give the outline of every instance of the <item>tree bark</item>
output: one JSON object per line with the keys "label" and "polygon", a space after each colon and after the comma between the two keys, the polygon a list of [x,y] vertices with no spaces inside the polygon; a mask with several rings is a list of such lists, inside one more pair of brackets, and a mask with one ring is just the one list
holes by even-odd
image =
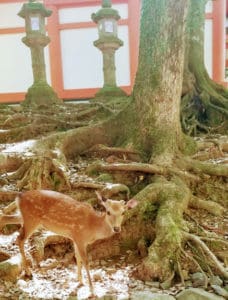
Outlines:
{"label": "tree bark", "polygon": [[180,122],[180,100],[182,88],[184,62],[185,44],[185,32],[188,1],[168,1],[164,0],[158,1],[155,0],[151,1],[143,1],[142,8],[141,28],[139,58],[139,65],[133,94],[135,99],[139,125],[139,140],[142,145],[144,150],[151,155],[151,159],[155,162],[170,164],[172,159],[178,148],[178,143],[175,141],[180,141],[182,137]]}
{"label": "tree bark", "polygon": [[211,80],[205,67],[204,60],[204,35],[205,13],[205,5],[207,1],[203,0],[200,1],[196,0],[191,0],[188,15],[186,41],[185,68],[182,95],[183,93],[182,104],[182,125],[185,132],[191,135],[194,135],[198,132],[209,132],[211,127],[217,127],[224,123],[222,127],[223,132],[227,129],[228,103],[228,92],[224,87]]}

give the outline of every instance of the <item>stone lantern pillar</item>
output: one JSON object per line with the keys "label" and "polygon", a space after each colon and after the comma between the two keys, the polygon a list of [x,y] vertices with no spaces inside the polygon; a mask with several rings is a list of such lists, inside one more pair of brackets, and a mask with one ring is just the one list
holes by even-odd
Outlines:
{"label": "stone lantern pillar", "polygon": [[58,97],[54,90],[48,84],[46,78],[46,73],[44,53],[44,47],[47,46],[51,39],[46,35],[45,26],[45,17],[49,17],[52,13],[52,11],[45,8],[43,4],[38,2],[35,0],[29,0],[28,3],[23,4],[22,8],[18,14],[21,17],[25,19],[26,36],[21,39],[23,43],[30,48],[31,52],[32,64],[33,76],[34,80],[33,85],[29,88],[24,101],[23,105],[35,106],[40,105],[59,104],[63,102]]}
{"label": "stone lantern pillar", "polygon": [[102,8],[96,13],[91,14],[92,19],[98,26],[99,39],[94,42],[94,46],[101,50],[103,57],[103,67],[104,83],[103,88],[99,90],[96,96],[126,96],[125,92],[119,88],[116,84],[116,77],[115,56],[115,52],[119,47],[123,46],[123,41],[120,40],[117,35],[117,22],[120,18],[118,11],[112,8],[111,0],[102,0]]}

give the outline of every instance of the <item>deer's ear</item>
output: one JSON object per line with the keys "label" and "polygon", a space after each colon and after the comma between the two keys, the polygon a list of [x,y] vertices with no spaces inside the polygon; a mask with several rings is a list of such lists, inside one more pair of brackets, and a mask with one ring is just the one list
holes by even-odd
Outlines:
{"label": "deer's ear", "polygon": [[101,204],[105,202],[106,200],[106,198],[102,196],[100,192],[96,191],[95,192],[98,199],[101,203]]}
{"label": "deer's ear", "polygon": [[126,208],[129,209],[131,209],[137,206],[138,205],[138,201],[134,199],[130,199],[126,204]]}

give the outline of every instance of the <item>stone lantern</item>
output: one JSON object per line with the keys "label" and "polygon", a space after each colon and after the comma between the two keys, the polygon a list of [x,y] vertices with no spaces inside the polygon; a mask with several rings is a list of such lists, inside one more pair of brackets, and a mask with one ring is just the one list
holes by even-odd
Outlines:
{"label": "stone lantern", "polygon": [[17,14],[21,17],[25,19],[25,24],[26,36],[21,39],[23,43],[30,48],[31,52],[32,64],[33,76],[34,80],[33,85],[29,88],[24,101],[22,105],[32,105],[30,106],[57,104],[62,102],[58,97],[54,90],[48,84],[46,78],[46,73],[44,53],[44,47],[48,45],[51,39],[46,35],[45,24],[45,17],[49,17],[52,13],[52,11],[45,8],[43,4],[38,2],[35,0],[29,0],[28,3],[23,4],[21,11]]}
{"label": "stone lantern", "polygon": [[91,14],[92,19],[98,26],[99,39],[94,42],[94,46],[101,50],[103,57],[103,65],[104,83],[103,88],[99,90],[96,96],[126,96],[125,92],[119,88],[116,84],[116,78],[115,55],[115,51],[123,46],[123,42],[118,38],[117,31],[117,22],[120,18],[118,11],[112,8],[111,0],[102,0],[102,8],[96,13]]}

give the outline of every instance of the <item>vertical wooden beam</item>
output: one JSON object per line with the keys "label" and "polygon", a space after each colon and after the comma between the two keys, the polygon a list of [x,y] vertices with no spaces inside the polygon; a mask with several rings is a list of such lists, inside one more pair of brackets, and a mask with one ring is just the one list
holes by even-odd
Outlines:
{"label": "vertical wooden beam", "polygon": [[226,0],[215,0],[217,1],[213,1],[213,80],[214,80],[219,83],[223,83],[225,79],[225,49],[226,45],[225,38],[225,29],[226,7]]}
{"label": "vertical wooden beam", "polygon": [[52,10],[52,14],[47,20],[47,26],[48,34],[51,40],[50,44],[49,44],[50,66],[51,80],[51,84],[53,88],[57,93],[60,98],[62,97],[63,87],[63,77],[62,60],[61,49],[60,38],[59,21],[58,14],[58,10],[57,6],[47,4],[47,7]]}
{"label": "vertical wooden beam", "polygon": [[136,74],[138,66],[139,45],[140,24],[140,19],[141,1],[139,0],[129,0],[128,2],[129,16],[129,43],[130,67],[131,89],[133,89]]}

